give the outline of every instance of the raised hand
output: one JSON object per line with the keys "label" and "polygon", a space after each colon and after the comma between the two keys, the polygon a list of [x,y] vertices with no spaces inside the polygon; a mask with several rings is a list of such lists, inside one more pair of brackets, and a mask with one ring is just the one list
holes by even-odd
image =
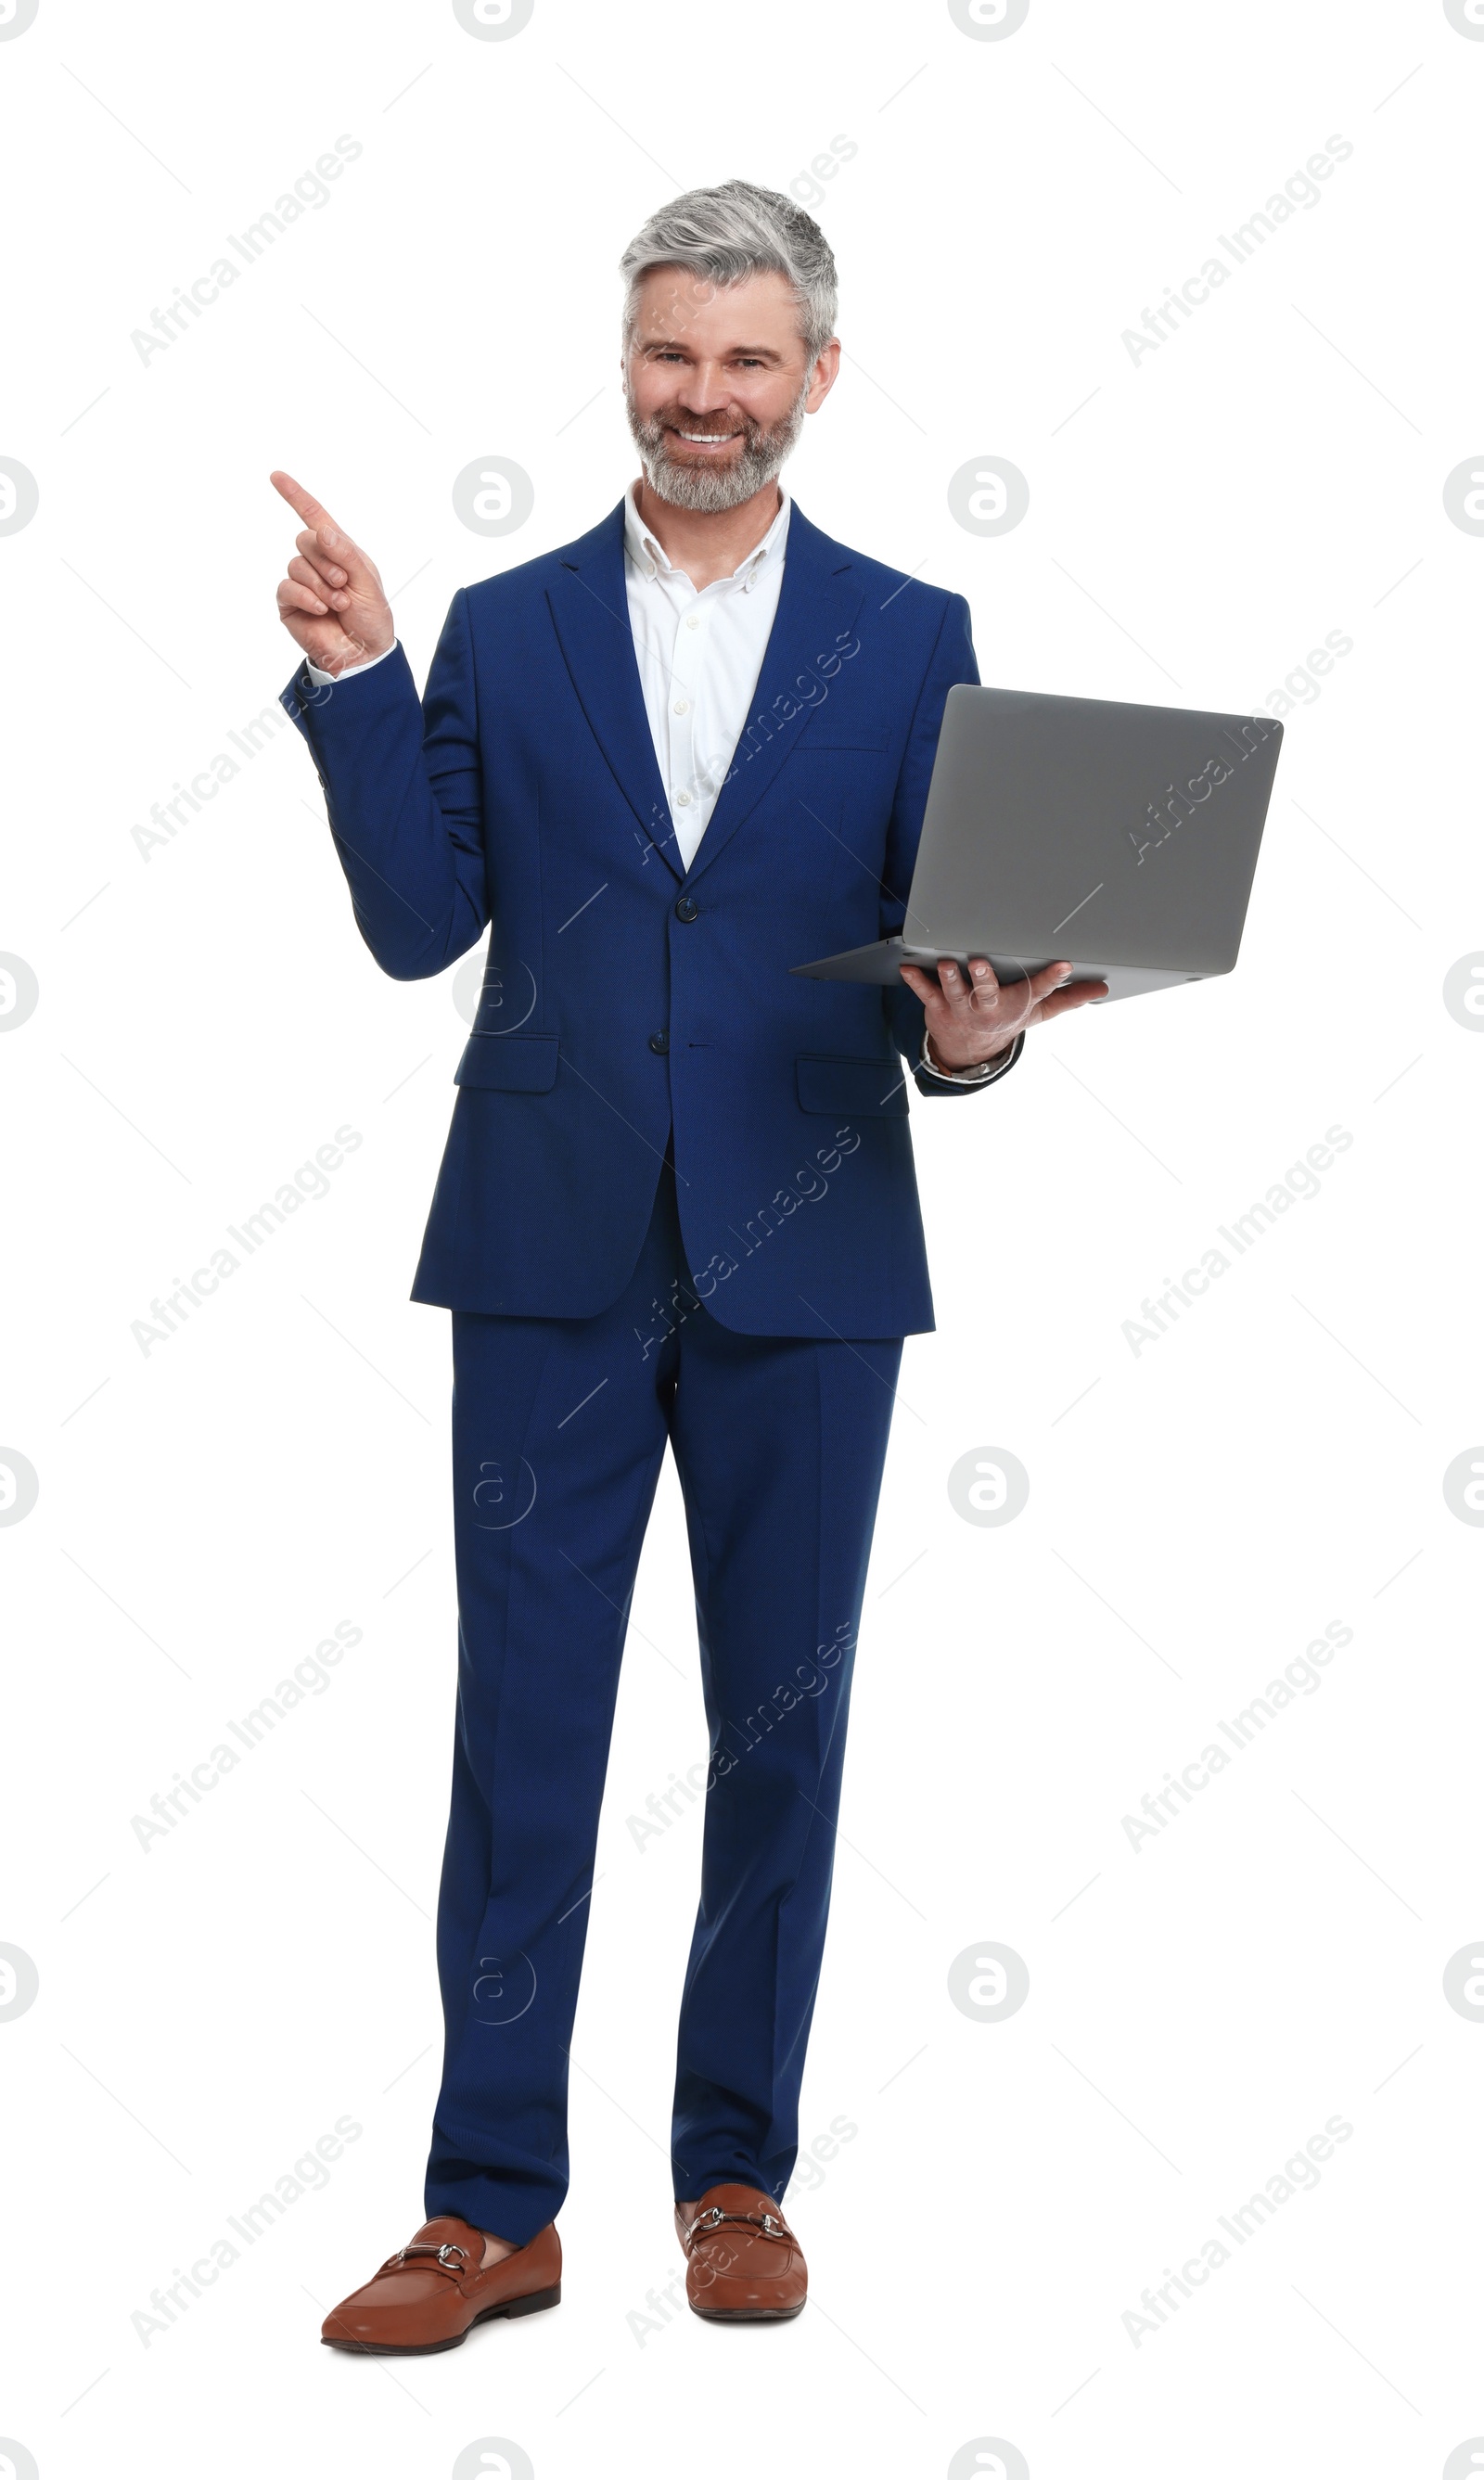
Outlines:
{"label": "raised hand", "polygon": [[940,962],[935,974],[923,968],[901,965],[901,977],[924,1002],[930,1054],[940,1067],[959,1071],[980,1065],[1010,1046],[1019,1032],[1106,995],[1107,983],[1099,980],[1063,988],[1072,968],[1068,962],[1054,962],[1027,979],[1002,986],[987,959],[971,958],[969,975],[952,959]]}
{"label": "raised hand", "polygon": [[274,470],[269,479],[305,524],[297,537],[297,553],[277,589],[278,615],[300,649],[318,667],[332,674],[388,651],[395,642],[395,627],[377,568],[364,552],[334,522],[323,505],[286,472]]}

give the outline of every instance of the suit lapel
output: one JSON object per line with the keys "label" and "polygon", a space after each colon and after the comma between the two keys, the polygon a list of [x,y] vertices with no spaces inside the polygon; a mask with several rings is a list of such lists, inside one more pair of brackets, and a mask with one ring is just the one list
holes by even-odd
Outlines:
{"label": "suit lapel", "polygon": [[546,593],[558,637],[580,703],[619,787],[634,811],[646,842],[661,852],[677,878],[682,875],[675,848],[671,815],[654,750],[629,617],[624,561],[624,509],[622,501],[601,524],[560,555],[560,574]]}
{"label": "suit lapel", "polygon": [[[827,687],[843,649],[854,651],[853,627],[865,590],[848,552],[807,521],[795,503],[791,513],[779,602],[748,716],[689,875],[695,878],[710,866],[773,782],[819,699],[811,688]],[[629,617],[624,561],[624,508],[622,501],[597,527],[560,555],[559,580],[546,591],[554,625],[581,706],[647,842],[661,853],[678,879],[681,875],[669,805],[655,754]]]}
{"label": "suit lapel", "polygon": [[[759,679],[732,762],[689,873],[693,880],[710,866],[771,785],[819,699],[812,690],[828,690],[829,670],[850,641],[865,588],[847,552],[805,519],[795,503],[791,512],[779,602]],[[804,696],[799,692],[799,675],[806,676]]]}

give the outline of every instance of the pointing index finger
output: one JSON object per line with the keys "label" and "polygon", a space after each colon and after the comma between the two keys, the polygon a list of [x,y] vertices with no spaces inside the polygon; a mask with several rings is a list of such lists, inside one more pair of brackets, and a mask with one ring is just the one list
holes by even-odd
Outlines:
{"label": "pointing index finger", "polygon": [[331,524],[328,513],[317,500],[286,471],[274,468],[269,478],[273,486],[302,519],[312,527],[322,519]]}
{"label": "pointing index finger", "polygon": [[343,560],[356,553],[356,547],[318,500],[292,477],[280,469],[275,469],[269,478],[277,491],[316,533],[322,549],[338,551]]}

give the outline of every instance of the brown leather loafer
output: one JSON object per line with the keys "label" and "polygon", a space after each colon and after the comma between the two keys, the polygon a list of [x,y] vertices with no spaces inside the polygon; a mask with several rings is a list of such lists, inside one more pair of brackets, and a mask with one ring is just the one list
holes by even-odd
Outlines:
{"label": "brown leather loafer", "polygon": [[687,2260],[687,2292],[690,2309],[701,2316],[720,2320],[782,2320],[798,2314],[807,2297],[807,2267],[800,2248],[770,2195],[741,2183],[722,2183],[709,2189],[698,2201],[676,2203],[676,2226]]}
{"label": "brown leather loafer", "polygon": [[560,2298],[561,2249],[553,2223],[524,2246],[481,2271],[484,2235],[458,2217],[444,2215],[426,2221],[407,2245],[386,2260],[368,2284],[343,2300],[325,2320],[321,2339],[327,2345],[355,2352],[385,2355],[426,2354],[457,2347],[474,2325],[490,2318],[518,2316],[557,2305]]}

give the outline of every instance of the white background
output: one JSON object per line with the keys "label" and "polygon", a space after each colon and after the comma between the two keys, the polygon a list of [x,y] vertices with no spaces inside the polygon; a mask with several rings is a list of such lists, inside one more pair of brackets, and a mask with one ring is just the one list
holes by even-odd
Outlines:
{"label": "white background", "polygon": [[[930,0],[678,11],[546,0],[512,40],[476,40],[447,6],[269,0],[253,11],[46,1],[0,55],[9,381],[0,448],[38,478],[39,513],[1,543],[10,857],[0,945],[36,972],[39,1004],[5,1040],[11,1313],[0,1438],[39,1475],[36,1510],[0,1535],[8,1599],[2,1940],[35,1960],[37,2002],[0,2028],[8,2149],[1,2427],[51,2480],[107,2470],[446,2475],[476,2440],[512,2441],[543,2480],[670,2470],[943,2474],[971,2441],[1008,2441],[1039,2480],[1060,2475],[1433,2474],[1483,2428],[1480,2027],[1445,2002],[1444,1966],[1481,1932],[1477,1532],[1445,1505],[1444,1468],[1479,1440],[1477,1086],[1484,1047],[1443,1005],[1445,972],[1484,943],[1477,828],[1478,594],[1484,545],[1445,512],[1445,478],[1481,451],[1476,277],[1483,47],[1435,5],[1052,6],[1003,40],[975,40]],[[1041,1030],[995,1095],[913,1112],[940,1327],[908,1344],[863,1630],[830,1940],[803,2096],[802,2136],[857,2131],[787,2202],[812,2264],[812,2304],[787,2328],[726,2331],[644,2307],[676,2274],[666,2153],[675,2011],[698,1880],[698,1813],[638,1848],[625,1821],[705,1749],[680,1501],[667,1468],[634,1605],[576,2041],[564,2305],[441,2358],[392,2364],[323,2351],[319,2319],[416,2226],[440,2042],[431,1927],[452,1741],[456,1626],[447,1491],[448,1320],[405,1300],[465,1033],[451,985],[383,979],[356,936],[308,757],[289,727],[147,860],[130,833],[274,699],[294,661],[273,603],[294,525],[265,477],[288,465],[374,553],[419,679],[456,588],[585,531],[634,471],[616,386],[617,255],[646,214],[681,187],[739,174],[785,188],[841,136],[855,143],[817,207],[841,262],[845,374],[790,469],[799,504],[830,532],[971,598],[985,680],[1119,699],[1258,709],[1333,631],[1354,644],[1292,711],[1237,973]],[[129,1823],[344,1619],[364,1633],[321,1692],[145,1852]],[[328,1184],[168,1341],[142,1353],[130,1327],[344,1124],[364,1140]],[[364,150],[304,219],[147,367],[129,339],[345,132]],[[1135,365],[1119,339],[1335,134],[1354,153],[1176,335]],[[1335,1620],[1354,1639],[1244,1754],[1135,1851],[1122,1822]],[[1336,1125],[1354,1142],[1176,1326],[1134,1355],[1123,1324]],[[344,2115],[362,2128],[327,2178],[146,2343],[130,2320]],[[1354,2132],[1224,2267],[1135,2340],[1123,2320],[1334,2115]],[[482,540],[454,514],[453,477],[491,453],[526,468],[535,510],[518,534]],[[961,1454],[994,1444],[1026,1464],[1029,1505],[1002,1530],[961,1521],[945,1484]],[[950,516],[949,477],[987,453],[1027,475],[1025,522],[984,540]],[[991,1940],[1026,1959],[1029,2000],[1002,2023],[951,2003],[950,1965]],[[983,2444],[953,2471],[1018,2467]]]}

